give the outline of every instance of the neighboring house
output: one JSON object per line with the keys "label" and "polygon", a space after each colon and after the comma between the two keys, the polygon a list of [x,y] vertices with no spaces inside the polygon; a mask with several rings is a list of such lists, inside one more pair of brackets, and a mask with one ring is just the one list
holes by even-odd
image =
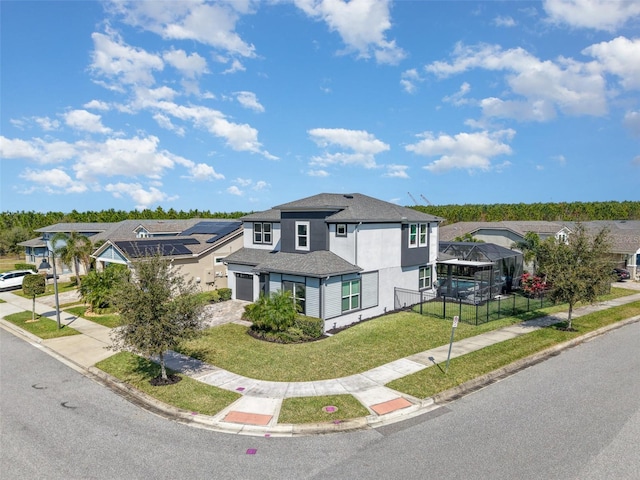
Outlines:
{"label": "neighboring house", "polygon": [[259,296],[282,290],[290,291],[304,314],[325,320],[325,330],[344,326],[394,310],[394,289],[432,290],[438,249],[438,225],[443,219],[360,194],[332,194],[324,193],[277,206],[270,210],[247,215],[241,218],[244,228],[244,247],[226,258],[230,274],[229,283],[235,298],[254,302]]}
{"label": "neighboring house", "polygon": [[[40,263],[42,254],[48,258],[46,241],[59,232],[68,234],[73,231],[80,233],[88,237],[97,248],[92,255],[99,270],[110,263],[130,265],[132,260],[141,255],[159,252],[176,266],[180,266],[182,273],[196,281],[204,291],[227,287],[227,269],[222,259],[242,247],[242,223],[236,220],[196,219],[186,220],[129,220],[113,223],[62,223],[36,230],[42,233],[42,237],[24,242],[27,259],[36,258],[31,263]],[[70,271],[68,267],[60,264],[59,259],[55,258],[62,273]]]}
{"label": "neighboring house", "polygon": [[[509,248],[516,242],[524,239],[527,232],[535,232],[542,240],[551,237],[564,241],[572,232],[577,222],[515,221],[503,221],[501,222],[461,222],[440,227],[440,241],[452,241],[467,234],[472,235],[475,239]],[[632,220],[617,220],[613,221],[587,221],[582,223],[588,233],[596,233],[603,228],[608,228],[611,242],[611,249],[615,266],[629,270],[632,279],[640,280],[640,221]]]}

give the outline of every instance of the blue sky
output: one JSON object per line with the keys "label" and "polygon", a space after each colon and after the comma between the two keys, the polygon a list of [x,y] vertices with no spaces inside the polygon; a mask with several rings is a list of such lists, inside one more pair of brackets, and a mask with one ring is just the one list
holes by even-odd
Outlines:
{"label": "blue sky", "polygon": [[0,2],[1,34],[0,210],[56,211],[147,208],[255,211],[321,192],[358,192],[403,205],[436,204],[640,200],[640,3],[636,1],[560,0],[525,2],[323,0],[225,1],[5,1]]}

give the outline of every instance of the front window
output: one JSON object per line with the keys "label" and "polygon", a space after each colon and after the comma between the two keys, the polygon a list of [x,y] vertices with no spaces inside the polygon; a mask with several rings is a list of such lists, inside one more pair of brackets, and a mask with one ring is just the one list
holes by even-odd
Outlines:
{"label": "front window", "polygon": [[409,229],[409,247],[413,247],[417,246],[417,224],[410,224]]}
{"label": "front window", "polygon": [[309,250],[309,222],[296,222],[296,249],[303,250]]}
{"label": "front window", "polygon": [[254,234],[254,244],[272,244],[272,223],[258,223],[260,222],[254,224],[253,230]]}
{"label": "front window", "polygon": [[336,227],[336,236],[345,237],[347,236],[347,229],[346,224],[337,224]]}
{"label": "front window", "polygon": [[419,290],[430,288],[432,283],[432,270],[431,266],[425,266],[419,268]]}
{"label": "front window", "polygon": [[419,245],[422,246],[426,246],[427,244],[427,233],[428,231],[427,224],[420,224],[419,227]]}
{"label": "front window", "polygon": [[342,286],[342,312],[358,309],[360,306],[360,281],[358,278],[357,280],[343,281]]}
{"label": "front window", "polygon": [[306,288],[304,283],[293,282],[289,281],[283,281],[283,290],[290,292],[293,300],[300,308],[300,313],[305,314],[306,294]]}

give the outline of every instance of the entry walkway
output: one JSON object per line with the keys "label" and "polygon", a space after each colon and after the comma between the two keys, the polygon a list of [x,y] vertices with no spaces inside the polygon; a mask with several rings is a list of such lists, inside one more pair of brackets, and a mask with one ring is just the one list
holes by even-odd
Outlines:
{"label": "entry walkway", "polygon": [[[367,418],[359,420],[362,425],[376,426],[420,413],[434,404],[432,399],[422,400],[385,387],[389,382],[447,361],[448,344],[394,361],[355,375],[327,380],[303,382],[272,382],[248,378],[171,351],[164,357],[168,367],[201,382],[241,394],[239,399],[215,416],[207,418],[191,411],[191,419],[221,430],[239,433],[290,434],[294,431],[295,426],[278,424],[278,415],[284,398],[350,394],[365,406],[371,414]],[[61,311],[61,322],[77,330],[82,334],[48,340],[32,339],[81,367],[97,373],[97,369],[90,368],[96,363],[114,354],[110,347],[109,328]],[[510,326],[454,342],[450,358],[455,358],[500,342],[514,338],[565,320],[567,313],[559,313]],[[3,291],[0,298],[8,303],[0,303],[0,316],[4,317],[12,313],[31,309],[31,300]],[[580,308],[574,310],[574,318],[596,311],[640,300],[640,293]],[[55,320],[55,312],[50,306],[36,301],[36,312]],[[310,426],[322,432],[322,426]],[[6,326],[16,329],[7,322],[2,322]],[[338,425],[328,430],[340,430]]]}

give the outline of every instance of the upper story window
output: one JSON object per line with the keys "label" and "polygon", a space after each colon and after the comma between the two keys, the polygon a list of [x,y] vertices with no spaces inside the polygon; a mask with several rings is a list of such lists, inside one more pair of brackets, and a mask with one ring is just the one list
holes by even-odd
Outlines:
{"label": "upper story window", "polygon": [[428,242],[428,223],[423,223],[417,224],[409,224],[409,248],[421,246],[419,247],[427,246]]}
{"label": "upper story window", "polygon": [[272,224],[267,222],[263,223],[259,222],[255,222],[253,225],[253,244],[272,244]]}
{"label": "upper story window", "polygon": [[149,237],[149,232],[144,228],[142,227],[137,230],[136,238],[145,238]]}
{"label": "upper story window", "polygon": [[346,224],[337,224],[336,227],[336,236],[342,237],[346,237],[347,235],[347,228]]}
{"label": "upper story window", "polygon": [[296,230],[296,249],[301,250],[309,250],[309,222],[296,222],[295,226]]}
{"label": "upper story window", "polygon": [[567,240],[567,234],[564,232],[559,232],[557,236],[558,241],[565,244],[568,243]]}

